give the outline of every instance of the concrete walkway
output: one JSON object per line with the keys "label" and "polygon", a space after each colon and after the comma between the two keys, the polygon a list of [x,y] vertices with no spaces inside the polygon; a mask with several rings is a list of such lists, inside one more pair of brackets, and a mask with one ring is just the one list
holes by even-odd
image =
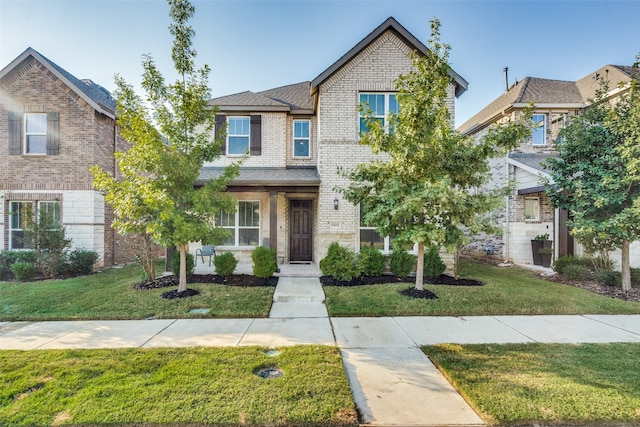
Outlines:
{"label": "concrete walkway", "polygon": [[26,350],[64,348],[178,347],[195,346],[244,346],[253,345],[276,347],[304,344],[336,345],[340,348],[349,382],[363,423],[378,426],[479,426],[483,422],[421,351],[419,345],[445,343],[525,343],[529,342],[564,343],[640,342],[640,315],[527,316],[339,318],[329,318],[324,303],[324,293],[317,277],[281,277],[274,294],[274,302],[268,319],[180,319],[124,321],[10,322],[0,323],[0,349]]}

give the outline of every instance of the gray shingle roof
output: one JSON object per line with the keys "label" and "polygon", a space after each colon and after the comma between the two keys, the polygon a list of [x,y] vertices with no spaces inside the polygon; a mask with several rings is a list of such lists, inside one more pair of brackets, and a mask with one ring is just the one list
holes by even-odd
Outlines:
{"label": "gray shingle roof", "polygon": [[248,91],[212,99],[208,101],[208,105],[214,105],[219,106],[222,111],[232,108],[243,108],[256,111],[266,110],[269,111],[287,111],[313,113],[313,99],[310,93],[310,82],[302,82],[255,93]]}
{"label": "gray shingle roof", "polygon": [[[318,186],[321,182],[317,167],[291,167],[287,168],[283,167],[246,167],[240,169],[240,175],[233,181],[232,186],[290,186],[294,185],[305,186]],[[205,167],[201,169],[196,185],[204,184],[222,175],[223,167]]]}
{"label": "gray shingle roof", "polygon": [[543,163],[549,158],[553,158],[558,157],[558,153],[509,153],[509,158],[523,165],[527,166],[545,174],[549,175],[551,171],[545,167]]}

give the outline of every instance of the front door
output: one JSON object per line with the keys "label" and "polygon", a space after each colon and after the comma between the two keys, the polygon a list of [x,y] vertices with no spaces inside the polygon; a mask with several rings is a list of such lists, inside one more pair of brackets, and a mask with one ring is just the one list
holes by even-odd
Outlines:
{"label": "front door", "polygon": [[308,262],[312,261],[312,205],[312,200],[290,200],[290,261],[303,262]]}

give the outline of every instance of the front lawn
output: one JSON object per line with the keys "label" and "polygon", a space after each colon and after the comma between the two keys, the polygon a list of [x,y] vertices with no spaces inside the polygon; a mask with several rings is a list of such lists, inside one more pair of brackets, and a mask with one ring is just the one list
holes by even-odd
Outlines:
{"label": "front lawn", "polygon": [[480,345],[457,345],[447,344],[423,347],[423,350],[488,424],[503,425],[640,425],[640,343],[568,345],[548,344]]}
{"label": "front lawn", "polygon": [[411,298],[402,295],[397,292],[413,286],[413,283],[348,287],[325,286],[326,302],[330,316],[419,316],[424,315],[453,316],[476,315],[581,314],[640,314],[640,303],[620,300],[601,296],[575,287],[544,280],[528,270],[513,267],[501,268],[463,259],[461,263],[461,278],[481,280],[486,285],[477,287],[434,285],[425,284],[425,289],[435,293],[440,298],[431,300]]}
{"label": "front lawn", "polygon": [[[168,425],[173,426],[216,425],[220,426],[241,425],[305,425],[340,426],[356,424],[356,412],[338,348],[324,346],[300,346],[281,348],[280,353],[271,357],[265,349],[256,347],[223,348],[81,350],[0,351],[0,426],[73,425],[111,426]],[[278,378],[263,379],[255,373],[266,367],[279,368],[284,375]]]}
{"label": "front lawn", "polygon": [[[64,280],[52,280],[23,283],[17,282],[0,282],[0,319],[5,321],[28,320],[126,319],[167,318],[217,317],[226,318],[253,318],[268,317],[274,291],[274,287],[241,287],[210,284],[189,284],[188,287],[202,292],[198,296],[171,300],[162,298],[161,294],[173,288],[145,290],[133,290],[132,286],[142,281],[142,270],[136,265],[129,265],[120,269],[114,268],[90,275]],[[210,308],[209,314],[188,314],[189,310],[195,308]]]}

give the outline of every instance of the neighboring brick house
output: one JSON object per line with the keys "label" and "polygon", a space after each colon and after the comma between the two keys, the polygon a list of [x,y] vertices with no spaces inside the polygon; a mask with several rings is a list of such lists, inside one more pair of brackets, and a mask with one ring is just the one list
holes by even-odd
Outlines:
{"label": "neighboring brick house", "polygon": [[0,178],[0,250],[24,249],[22,208],[27,206],[37,210],[48,209],[66,228],[66,235],[72,239],[72,247],[96,251],[100,257],[99,264],[107,266],[122,262],[127,252],[123,246],[123,240],[111,227],[112,215],[101,194],[93,189],[89,167],[96,165],[108,171],[115,171],[114,151],[126,149],[125,141],[119,136],[115,120],[115,101],[106,89],[91,81],[78,79],[33,49],[29,48],[0,71]]}
{"label": "neighboring brick house", "polygon": [[[249,261],[250,252],[256,245],[265,244],[276,249],[279,263],[300,262],[318,262],[325,254],[330,242],[337,241],[356,250],[363,244],[372,244],[387,252],[391,249],[389,240],[377,235],[374,229],[361,223],[359,209],[344,199],[335,189],[348,183],[336,173],[339,167],[349,168],[376,158],[368,147],[359,144],[361,126],[358,106],[366,99],[383,121],[389,111],[397,108],[395,82],[399,75],[408,73],[412,66],[409,56],[410,51],[427,52],[427,47],[412,35],[393,18],[389,18],[311,82],[303,82],[257,93],[245,92],[213,99],[209,103],[220,108],[216,126],[228,125],[226,142],[222,159],[204,166],[200,178],[201,184],[220,174],[221,168],[248,150],[251,154],[241,168],[240,175],[229,188],[238,201],[236,214],[221,214],[217,223],[233,231],[233,236],[217,250],[232,251],[244,262]],[[467,89],[467,82],[452,70],[449,102],[453,127],[456,97]],[[190,249],[194,251],[201,245],[195,242]]]}
{"label": "neighboring brick house", "polygon": [[[544,168],[543,161],[550,156],[557,156],[554,145],[566,121],[579,113],[595,95],[603,78],[610,82],[610,91],[607,97],[615,97],[628,90],[629,86],[620,88],[618,83],[628,84],[632,79],[632,67],[608,65],[575,82],[528,77],[510,86],[507,91],[458,128],[461,133],[478,137],[484,134],[491,125],[516,117],[522,109],[531,103],[535,104],[532,137],[522,143],[505,157],[492,161],[492,185],[506,185],[508,179],[514,181],[517,186],[505,204],[505,208],[494,214],[495,223],[504,225],[504,236],[480,236],[470,247],[480,250],[489,245],[494,246],[496,254],[506,260],[521,264],[532,264],[531,241],[536,235],[548,233],[554,244],[554,257],[570,254],[580,254],[580,249],[573,241],[565,224],[568,214],[566,210],[554,209],[545,193],[542,178],[550,179],[549,171]],[[631,262],[640,266],[640,251],[635,251],[638,255]]]}

